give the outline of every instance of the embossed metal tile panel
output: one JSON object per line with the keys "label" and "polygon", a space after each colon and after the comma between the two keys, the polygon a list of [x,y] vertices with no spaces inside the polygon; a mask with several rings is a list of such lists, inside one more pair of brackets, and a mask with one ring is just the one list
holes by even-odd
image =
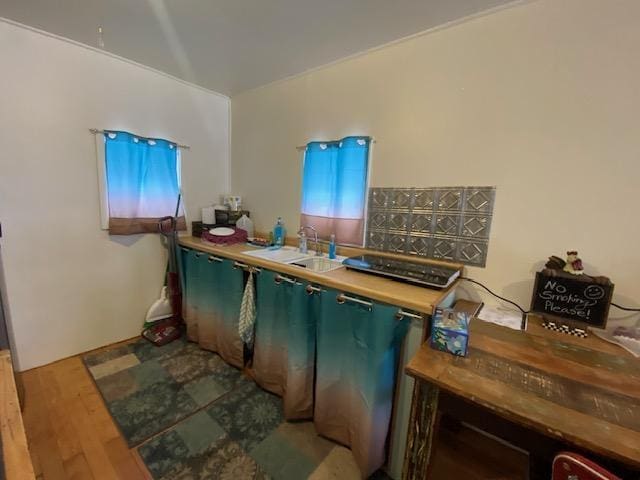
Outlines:
{"label": "embossed metal tile panel", "polygon": [[459,262],[475,266],[485,266],[495,197],[495,187],[442,187],[438,188],[370,188],[369,195],[366,246],[373,249]]}

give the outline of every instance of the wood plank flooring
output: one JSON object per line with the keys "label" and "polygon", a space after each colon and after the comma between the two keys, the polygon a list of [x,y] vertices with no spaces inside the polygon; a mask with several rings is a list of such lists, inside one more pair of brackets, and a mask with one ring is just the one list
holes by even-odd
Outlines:
{"label": "wood plank flooring", "polygon": [[0,463],[0,478],[27,480],[33,480],[34,476],[24,427],[23,423],[10,352],[3,349],[0,353],[0,424],[2,461]]}
{"label": "wood plank flooring", "polygon": [[528,456],[497,441],[463,425],[456,425],[453,429],[448,427],[445,422],[441,422],[433,459],[434,463],[431,475],[431,480],[450,479],[499,480],[526,480],[530,477],[528,471],[529,463]]}
{"label": "wood plank flooring", "polygon": [[47,480],[62,480],[121,479],[125,480],[152,479],[136,451],[129,449],[107,410],[99,393],[80,358],[76,356],[49,365],[24,372],[21,376],[25,391],[25,401],[23,417],[36,478]]}
{"label": "wood plank flooring", "polygon": [[[23,418],[36,478],[40,480],[118,480],[151,480],[151,476],[135,450],[130,450],[111,417],[93,381],[84,366],[80,357],[76,356],[24,372],[20,376],[24,386],[25,396]],[[464,430],[455,433],[445,432],[440,436],[434,459],[435,463],[432,479],[464,478],[468,480],[526,479],[526,467],[521,460],[513,462],[505,460],[505,453],[502,446],[473,432]]]}

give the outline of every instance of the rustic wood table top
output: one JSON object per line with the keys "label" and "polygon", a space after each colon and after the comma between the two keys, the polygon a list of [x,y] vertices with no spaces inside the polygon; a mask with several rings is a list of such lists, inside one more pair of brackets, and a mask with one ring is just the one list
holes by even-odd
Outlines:
{"label": "rustic wood table top", "polygon": [[621,348],[591,335],[585,339],[545,330],[538,319],[530,320],[527,332],[513,330],[474,319],[470,327],[470,345],[468,357],[458,357],[431,349],[426,342],[406,367],[406,372],[412,376],[491,410],[513,422],[617,460],[635,468],[640,468],[640,361]]}

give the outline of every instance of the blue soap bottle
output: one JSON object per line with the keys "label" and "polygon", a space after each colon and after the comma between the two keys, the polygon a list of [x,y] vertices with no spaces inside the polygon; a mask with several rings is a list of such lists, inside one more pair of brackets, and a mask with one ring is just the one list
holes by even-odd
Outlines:
{"label": "blue soap bottle", "polygon": [[331,234],[329,243],[328,252],[328,258],[331,259],[335,259],[336,257],[336,245],[335,234]]}
{"label": "blue soap bottle", "polygon": [[286,230],[283,222],[281,217],[278,217],[276,224],[273,231],[274,243],[277,246],[283,246],[285,241],[286,235]]}

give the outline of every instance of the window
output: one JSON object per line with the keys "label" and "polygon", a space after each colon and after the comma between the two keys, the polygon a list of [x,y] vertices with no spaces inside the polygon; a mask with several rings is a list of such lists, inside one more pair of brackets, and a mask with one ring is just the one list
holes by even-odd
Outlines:
{"label": "window", "polygon": [[364,222],[368,175],[369,137],[347,137],[339,141],[323,142],[312,142],[307,145],[304,158],[302,181],[301,226],[311,225],[316,228],[320,237],[327,239],[334,233],[338,243],[342,244],[362,246],[364,237]]}
{"label": "window", "polygon": [[[101,180],[101,195],[102,227],[109,230],[109,234],[122,235],[157,232],[157,221],[161,216],[175,216],[180,187],[180,174],[179,150],[176,144],[166,140],[146,138],[121,131],[105,131],[103,136],[97,136],[98,164]],[[178,211],[178,229],[185,230],[186,226],[182,204]]]}

